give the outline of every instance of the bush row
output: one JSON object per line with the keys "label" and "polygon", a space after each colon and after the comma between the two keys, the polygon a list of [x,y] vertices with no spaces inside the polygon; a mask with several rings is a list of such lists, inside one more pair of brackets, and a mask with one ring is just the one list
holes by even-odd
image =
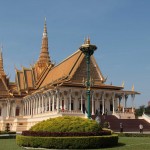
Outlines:
{"label": "bush row", "polygon": [[16,132],[12,132],[0,131],[0,134],[16,134]]}
{"label": "bush row", "polygon": [[75,136],[98,136],[107,135],[111,135],[111,131],[105,130],[104,131],[96,132],[47,132],[33,131],[24,131],[23,130],[22,135],[26,136],[30,136],[45,137],[60,137]]}
{"label": "bush row", "polygon": [[16,139],[16,135],[2,135],[1,134],[0,139]]}
{"label": "bush row", "polygon": [[16,142],[19,146],[28,147],[41,148],[58,149],[85,149],[96,148],[109,147],[116,146],[118,143],[118,135],[100,136],[96,136],[78,137],[37,137],[29,136],[17,135],[16,138]]}
{"label": "bush row", "polygon": [[119,133],[118,136],[123,137],[150,137],[150,134],[146,134],[134,133]]}

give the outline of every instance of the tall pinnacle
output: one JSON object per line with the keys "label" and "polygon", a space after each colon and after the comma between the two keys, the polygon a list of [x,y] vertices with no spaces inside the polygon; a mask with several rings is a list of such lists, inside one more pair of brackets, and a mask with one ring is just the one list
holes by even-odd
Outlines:
{"label": "tall pinnacle", "polygon": [[47,37],[47,29],[46,22],[46,18],[45,16],[44,24],[44,28],[43,37]]}
{"label": "tall pinnacle", "polygon": [[41,50],[38,62],[40,63],[44,63],[49,64],[51,62],[50,59],[48,48],[48,41],[47,28],[46,23],[46,19],[45,17],[44,24],[44,29],[43,33],[42,42]]}
{"label": "tall pinnacle", "polygon": [[0,73],[1,75],[5,75],[4,69],[3,66],[3,62],[2,49],[2,45],[0,48]]}

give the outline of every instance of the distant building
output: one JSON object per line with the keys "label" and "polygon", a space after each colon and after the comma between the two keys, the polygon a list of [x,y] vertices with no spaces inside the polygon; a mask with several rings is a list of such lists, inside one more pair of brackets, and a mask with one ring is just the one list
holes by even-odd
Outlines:
{"label": "distant building", "polygon": [[[85,56],[79,49],[74,53],[65,59],[60,63],[56,65],[51,60],[48,49],[48,37],[47,33],[46,20],[44,26],[44,30],[42,40],[42,44],[40,53],[39,58],[35,64],[28,68],[22,66],[22,70],[15,69],[16,75],[15,82],[10,82],[9,79],[5,73],[3,66],[3,61],[2,50],[0,53],[0,130],[5,130],[6,126],[10,126],[10,130],[14,131],[18,131],[27,130],[33,125],[41,121],[46,119],[65,115],[78,116],[85,117],[85,111],[87,107],[87,103],[85,87],[83,84],[83,80],[86,79],[86,63]],[[107,114],[122,115],[123,118],[130,116],[130,118],[134,118],[134,101],[135,95],[140,93],[133,90],[129,91],[125,91],[123,86],[109,85],[105,83],[106,81],[94,57],[95,56],[91,56],[91,61],[90,65],[91,73],[91,78],[93,79],[94,83],[91,88],[91,112],[94,116],[96,111],[101,114],[105,114],[107,109]],[[129,96],[131,96],[132,106],[129,108],[126,107]],[[90,39],[88,39],[84,42],[90,43]],[[126,113],[127,115],[123,115]]]}

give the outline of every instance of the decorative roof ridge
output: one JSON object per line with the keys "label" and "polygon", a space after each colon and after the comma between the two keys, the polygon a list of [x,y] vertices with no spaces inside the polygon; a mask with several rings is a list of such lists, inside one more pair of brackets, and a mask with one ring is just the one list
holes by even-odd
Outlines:
{"label": "decorative roof ridge", "polygon": [[49,72],[51,68],[50,66],[49,68],[50,65],[46,67],[45,68],[41,74],[38,80],[35,84],[35,88],[37,89],[40,85],[44,79],[44,78]]}
{"label": "decorative roof ridge", "polygon": [[63,60],[59,63],[55,65],[52,69],[56,68],[57,67],[72,57],[76,54],[80,52],[83,53],[79,50],[78,50],[72,54],[65,59]]}
{"label": "decorative roof ridge", "polygon": [[3,79],[2,75],[0,73],[0,78],[2,81],[5,87],[9,94],[9,90],[8,87]]}

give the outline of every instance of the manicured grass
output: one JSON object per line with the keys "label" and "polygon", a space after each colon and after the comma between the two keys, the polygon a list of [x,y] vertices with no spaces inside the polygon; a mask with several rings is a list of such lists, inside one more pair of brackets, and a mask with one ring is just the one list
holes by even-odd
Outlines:
{"label": "manicured grass", "polygon": [[16,140],[14,139],[0,139],[0,150],[25,150],[16,145]]}
{"label": "manicured grass", "polygon": [[[101,150],[150,150],[150,138],[148,137],[119,137],[119,145],[117,147],[111,148],[105,148]],[[25,149],[20,147],[16,145],[16,143],[15,139],[0,139],[0,150],[25,150]]]}
{"label": "manicured grass", "polygon": [[[108,150],[150,150],[150,138],[148,137],[119,137],[119,143],[117,147],[112,148],[108,148],[106,149]],[[103,149],[103,150],[107,150],[105,149]]]}

